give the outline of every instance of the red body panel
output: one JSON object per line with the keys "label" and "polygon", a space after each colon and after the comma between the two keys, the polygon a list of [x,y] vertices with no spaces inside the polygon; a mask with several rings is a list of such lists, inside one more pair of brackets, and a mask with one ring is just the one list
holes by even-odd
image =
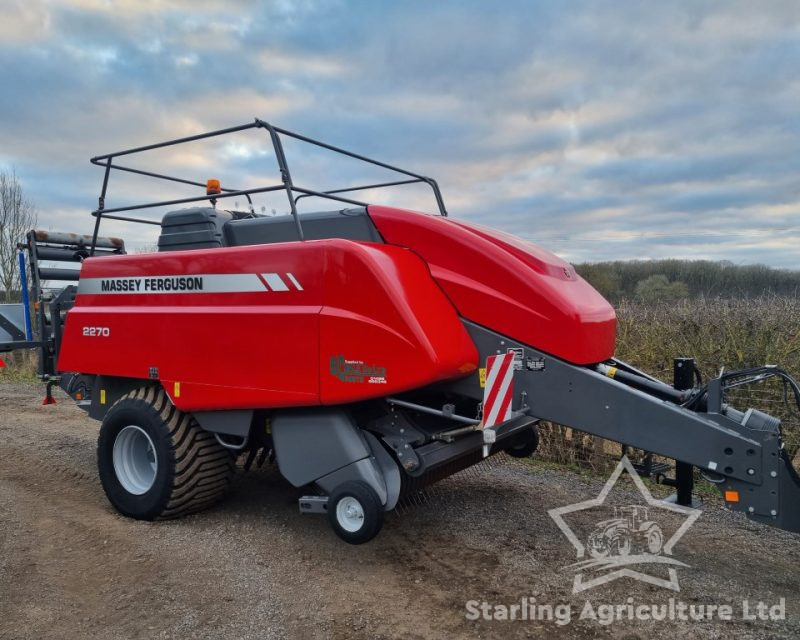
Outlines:
{"label": "red body panel", "polygon": [[427,263],[434,278],[442,287],[460,314],[467,319],[526,344],[576,364],[597,363],[614,355],[616,324],[615,312],[609,303],[576,273],[570,264],[532,244],[507,234],[443,217],[415,213],[386,207],[369,206],[369,214],[386,242],[412,249]]}
{"label": "red body panel", "polygon": [[388,245],[335,239],[97,258],[84,261],[75,307],[68,312],[58,366],[61,371],[160,380],[178,408],[185,411],[337,404],[381,397],[466,375],[478,368],[477,351],[461,321],[462,317],[570,362],[584,364],[606,360],[614,353],[615,315],[610,305],[563,261],[533,245],[507,235],[449,219],[382,207],[369,207],[369,214]]}
{"label": "red body panel", "polygon": [[[478,352],[455,310],[432,278],[424,262],[412,251],[386,245],[360,244],[344,241],[332,241],[333,245],[326,253],[325,277],[320,324],[320,394],[323,404],[333,404],[386,395],[465,375],[477,370]],[[349,375],[331,361],[343,357]],[[381,368],[386,370],[385,381],[381,380]],[[345,379],[333,374],[334,370],[343,374]],[[338,245],[349,250],[334,250]],[[348,380],[363,377],[363,382]]]}
{"label": "red body panel", "polygon": [[[431,277],[424,262],[413,252],[394,246],[336,239],[89,259],[85,260],[75,307],[68,312],[58,370],[147,379],[153,367],[178,408],[186,411],[332,404],[383,396],[470,373],[477,367],[477,352],[455,310]],[[193,290],[164,290],[171,276],[203,282]],[[110,282],[123,290],[102,290]]]}

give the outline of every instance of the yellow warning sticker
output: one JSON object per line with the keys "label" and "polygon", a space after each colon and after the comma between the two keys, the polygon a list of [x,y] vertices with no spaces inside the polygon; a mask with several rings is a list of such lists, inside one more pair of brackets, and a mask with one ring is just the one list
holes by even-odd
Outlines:
{"label": "yellow warning sticker", "polygon": [[175,398],[179,398],[181,389],[180,387],[181,383],[179,382],[175,382],[174,385],[174,392],[173,394]]}
{"label": "yellow warning sticker", "polygon": [[486,384],[486,372],[487,372],[486,368],[480,368],[479,371],[479,383],[481,388],[484,388]]}

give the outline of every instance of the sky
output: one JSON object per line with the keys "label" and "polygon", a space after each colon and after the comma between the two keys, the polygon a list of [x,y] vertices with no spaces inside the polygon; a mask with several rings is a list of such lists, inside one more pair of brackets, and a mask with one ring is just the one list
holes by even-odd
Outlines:
{"label": "sky", "polygon": [[[679,1],[667,2],[588,1],[540,2],[534,0],[414,2],[285,0],[269,2],[201,0],[0,0],[0,69],[0,169],[15,171],[38,210],[41,228],[90,233],[103,173],[88,158],[112,151],[261,119],[437,179],[450,215],[505,230],[532,241],[573,262],[619,259],[700,258],[800,269],[800,2]],[[275,159],[262,129],[126,158],[127,165],[199,181],[214,177],[230,188],[266,186],[278,183]],[[319,190],[395,177],[296,143],[285,143],[294,183]],[[106,207],[203,194],[197,189],[113,172]],[[418,185],[361,193],[359,199],[436,212],[430,192]],[[133,249],[153,242],[154,227],[104,221],[101,233],[121,235]],[[287,213],[285,197],[257,197],[257,211]],[[337,209],[328,202],[306,200],[303,210]],[[164,209],[146,214],[158,220]]]}

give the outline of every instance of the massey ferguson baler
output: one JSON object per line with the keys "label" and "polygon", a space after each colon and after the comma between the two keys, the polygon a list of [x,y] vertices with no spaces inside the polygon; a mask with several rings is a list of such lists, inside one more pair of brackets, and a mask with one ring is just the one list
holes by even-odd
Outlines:
{"label": "massey ferguson baler", "polygon": [[[238,455],[246,466],[274,459],[287,482],[304,488],[300,512],[326,513],[336,533],[351,544],[368,541],[379,532],[384,515],[405,495],[503,450],[516,457],[533,454],[538,442],[537,422],[548,420],[680,461],[679,468],[697,467],[720,488],[728,506],[758,521],[800,532],[800,481],[783,447],[779,420],[753,408],[728,406],[729,388],[782,376],[797,400],[800,390],[788,375],[773,366],[729,373],[695,386],[689,359],[683,384],[667,385],[615,359],[615,313],[611,306],[564,261],[534,245],[504,233],[449,218],[436,181],[258,121],[250,124],[92,158],[105,171],[93,236],[33,231],[28,238],[39,339],[0,345],[0,350],[39,347],[41,379],[59,386],[101,424],[97,450],[100,480],[113,507],[129,517],[153,520],[193,513],[217,501],[227,489]],[[250,129],[268,134],[282,179],[278,185],[240,190],[224,188],[216,181],[195,182],[118,164],[119,157]],[[282,145],[286,136],[402,174],[401,180],[319,192],[293,183]],[[110,175],[118,170],[204,189],[200,196],[112,208],[105,207]],[[439,216],[368,204],[350,198],[353,192],[422,182],[433,190]],[[157,254],[126,255],[123,241],[98,235],[103,218],[161,225]],[[286,192],[290,215],[270,217],[218,208],[218,200],[273,191]],[[344,209],[298,214],[297,201],[310,196],[346,204]],[[181,206],[157,220],[130,217],[129,211]],[[78,284],[47,292],[42,282],[78,280]],[[53,261],[81,263],[80,270],[43,266]]]}

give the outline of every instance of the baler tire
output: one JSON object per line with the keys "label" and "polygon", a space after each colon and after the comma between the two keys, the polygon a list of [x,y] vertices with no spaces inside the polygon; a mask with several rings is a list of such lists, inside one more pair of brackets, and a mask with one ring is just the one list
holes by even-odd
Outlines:
{"label": "baler tire", "polygon": [[515,458],[525,458],[530,456],[538,449],[539,441],[539,435],[537,426],[531,426],[522,433],[513,437],[512,444],[505,448],[506,453]]}
{"label": "baler tire", "polygon": [[[372,539],[380,532],[383,522],[383,507],[377,494],[367,483],[359,481],[348,481],[335,488],[329,497],[327,505],[327,512],[329,521],[336,534],[347,543],[355,545],[366,543]],[[345,526],[339,519],[342,515],[340,505],[345,506],[347,501],[360,512],[361,525],[357,529],[352,530]]]}
{"label": "baler tire", "polygon": [[[97,445],[98,469],[102,486],[111,504],[123,515],[142,520],[170,519],[179,517],[205,509],[220,499],[228,488],[234,468],[234,459],[230,452],[219,444],[211,433],[202,430],[192,416],[176,409],[161,387],[155,385],[140,388],[122,397],[110,408],[102,422]],[[142,492],[133,492],[123,485],[123,480],[130,486],[142,477],[122,471],[122,481],[115,468],[115,445],[121,432],[126,430],[148,446],[147,455],[153,454],[153,476],[137,486]]]}

